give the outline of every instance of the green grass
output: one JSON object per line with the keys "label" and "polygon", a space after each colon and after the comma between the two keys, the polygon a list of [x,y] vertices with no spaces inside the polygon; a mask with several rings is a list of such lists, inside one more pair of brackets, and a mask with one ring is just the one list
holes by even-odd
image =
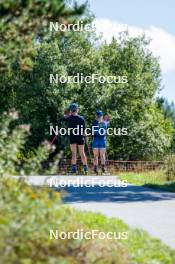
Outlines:
{"label": "green grass", "polygon": [[92,229],[97,229],[102,230],[106,232],[111,231],[117,231],[115,230],[125,231],[127,230],[129,235],[127,240],[121,240],[121,243],[126,247],[129,254],[131,263],[140,264],[155,264],[153,263],[162,264],[170,263],[174,264],[175,258],[175,251],[164,245],[160,240],[152,238],[144,231],[139,229],[130,229],[122,220],[114,218],[108,218],[100,214],[96,214],[88,212],[89,213],[83,213],[75,211],[76,219],[78,215],[79,222],[84,224]]}
{"label": "green grass", "polygon": [[127,180],[127,182],[137,185],[140,185],[154,188],[161,189],[172,192],[175,192],[175,181],[167,181],[165,174],[163,170],[160,170],[158,171],[137,172],[122,172],[118,174],[121,180]]}
{"label": "green grass", "polygon": [[[60,194],[53,191],[47,188],[36,188],[30,187],[23,183],[10,179],[0,178],[0,183],[1,189],[0,196],[0,252],[1,256],[0,263],[13,264],[34,264],[32,263],[41,264],[81,264],[79,263],[98,264],[175,264],[175,251],[171,249],[160,241],[149,236],[145,231],[137,229],[130,229],[122,220],[115,218],[108,218],[100,214],[89,212],[81,212],[61,204]],[[75,231],[80,228],[87,232],[93,229],[105,232],[128,232],[128,240],[84,240],[54,240],[49,239],[49,229],[57,229],[60,231]]]}

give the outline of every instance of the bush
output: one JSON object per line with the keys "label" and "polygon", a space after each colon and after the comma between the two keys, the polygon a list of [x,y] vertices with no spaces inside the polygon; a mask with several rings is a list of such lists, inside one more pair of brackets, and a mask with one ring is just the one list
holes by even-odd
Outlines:
{"label": "bush", "polygon": [[0,180],[1,189],[0,208],[1,213],[0,218],[1,227],[0,228],[0,247],[1,263],[12,264],[18,263],[19,264],[39,264],[43,263],[52,264],[92,263],[103,264],[110,264],[114,263],[121,264],[125,264],[129,263],[129,259],[126,248],[113,240],[109,241],[105,240],[73,240],[50,239],[50,229],[56,229],[64,231],[75,231],[78,229],[82,229],[86,231],[90,231],[91,227],[84,223],[76,214],[74,210],[60,205],[60,194],[57,192],[52,192],[50,189],[46,188],[39,189],[27,186],[24,182],[12,180],[13,179],[1,177]]}
{"label": "bush", "polygon": [[[75,264],[126,264],[130,263],[141,264],[170,264],[175,263],[175,251],[164,245],[157,239],[152,238],[145,232],[139,229],[133,230],[119,219],[113,218],[108,218],[100,214],[96,214],[91,212],[82,212],[60,204],[60,193],[54,192],[47,188],[36,188],[26,185],[24,182],[5,177],[0,177],[0,186],[1,190],[0,195],[0,264],[34,264]],[[72,240],[50,239],[50,229],[64,231],[77,231],[77,229],[83,229],[84,231],[97,230],[105,232],[128,232],[128,239],[119,241],[109,240]]]}
{"label": "bush", "polygon": [[[1,149],[0,156],[0,176],[5,175],[23,175],[48,174],[57,172],[57,167],[56,161],[53,162],[49,168],[45,169],[43,168],[42,163],[49,155],[52,149],[49,143],[46,141],[39,145],[38,149],[31,149],[26,147],[26,142],[27,138],[30,133],[30,125],[24,125],[16,126],[13,124],[15,119],[18,119],[18,115],[16,111],[12,111],[8,113],[4,113],[1,117],[0,124],[0,151]],[[55,160],[58,158],[60,157],[55,157]]]}
{"label": "bush", "polygon": [[175,180],[175,155],[169,155],[165,160],[165,171],[168,182],[169,181]]}
{"label": "bush", "polygon": [[0,157],[0,176],[7,174],[16,174],[16,167],[19,163],[18,155],[17,155],[20,150],[20,148],[24,145],[26,137],[27,137],[27,131],[28,127],[20,127],[22,128],[16,127],[15,129],[11,129],[10,126],[13,120],[17,119],[18,117],[17,113],[14,111],[9,112],[11,113],[5,113],[1,116],[0,127],[0,150],[1,148]]}

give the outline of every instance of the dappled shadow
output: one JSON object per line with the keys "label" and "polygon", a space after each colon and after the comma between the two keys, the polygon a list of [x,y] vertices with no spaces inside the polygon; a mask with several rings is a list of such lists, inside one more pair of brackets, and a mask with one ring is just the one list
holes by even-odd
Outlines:
{"label": "dappled shadow", "polygon": [[174,192],[175,194],[175,182],[169,182],[171,183],[161,184],[145,184],[144,187],[148,187],[156,189],[159,189],[161,192],[162,190],[168,192]]}
{"label": "dappled shadow", "polygon": [[93,187],[66,187],[61,189],[64,190],[63,198],[63,202],[68,203],[74,203],[95,202],[117,202],[121,203],[132,202],[147,202],[151,201],[170,200],[175,200],[175,193],[170,193],[165,191],[142,187],[143,186],[137,186],[129,185],[126,187],[101,187],[97,186]]}

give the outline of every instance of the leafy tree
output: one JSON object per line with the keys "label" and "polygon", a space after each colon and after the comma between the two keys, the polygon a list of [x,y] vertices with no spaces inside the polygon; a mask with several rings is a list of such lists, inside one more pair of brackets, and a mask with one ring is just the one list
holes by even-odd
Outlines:
{"label": "leafy tree", "polygon": [[[158,105],[155,99],[155,95],[159,90],[161,83],[161,74],[159,64],[147,47],[149,42],[145,36],[137,38],[130,38],[126,32],[122,34],[118,40],[114,39],[111,44],[102,43],[93,33],[66,32],[62,34],[48,34],[48,22],[52,20],[67,23],[75,21],[84,14],[83,19],[91,21],[91,17],[85,13],[86,5],[68,5],[67,1],[62,0],[42,1],[37,0],[29,1],[13,1],[1,1],[0,7],[2,18],[0,25],[2,35],[1,40],[1,66],[2,83],[0,88],[2,92],[0,113],[13,107],[19,112],[19,119],[16,124],[31,124],[30,135],[25,145],[37,149],[45,139],[51,140],[49,133],[49,125],[63,125],[58,121],[71,101],[79,102],[82,114],[86,117],[87,125],[90,125],[94,117],[94,113],[97,108],[101,108],[105,112],[109,112],[111,117],[111,126],[128,129],[128,136],[112,136],[108,138],[109,144],[109,157],[116,159],[146,159],[159,158],[166,153],[172,142],[173,129],[171,120]],[[102,82],[86,83],[49,83],[49,74],[70,76],[74,76],[79,73],[85,76],[95,74],[103,76],[127,76],[127,82],[111,83]],[[56,153],[63,145],[63,138],[58,137]]]}
{"label": "leafy tree", "polygon": [[[173,131],[171,121],[163,115],[163,111],[158,107],[155,99],[155,95],[160,86],[160,69],[157,61],[147,48],[148,42],[145,37],[139,38],[131,38],[125,34],[118,41],[114,39],[111,44],[99,44],[99,42],[93,34],[79,33],[72,32],[66,34],[64,37],[60,36],[39,45],[33,69],[29,72],[21,70],[19,63],[15,64],[13,70],[13,88],[17,95],[14,106],[18,110],[22,123],[30,123],[32,127],[32,134],[30,139],[30,143],[36,146],[46,138],[49,139],[49,125],[60,125],[57,120],[63,115],[64,111],[71,101],[75,101],[79,103],[82,113],[86,118],[88,126],[90,125],[94,117],[95,110],[99,108],[110,113],[112,126],[120,128],[128,128],[128,136],[111,136],[109,139],[109,157],[116,159],[146,159],[159,158],[166,153],[171,144]],[[128,83],[104,83],[96,82],[88,84],[84,82],[80,83],[49,83],[49,76],[51,73],[55,75],[74,76],[80,72],[85,76],[96,73],[103,76],[127,76]]]}
{"label": "leafy tree", "polygon": [[[7,0],[2,0],[0,3],[0,50],[1,54],[0,59],[0,74],[1,82],[0,86],[1,96],[0,108],[2,131],[1,131],[4,136],[4,131],[3,122],[5,122],[3,111],[9,111],[18,100],[17,96],[17,92],[14,88],[15,81],[14,80],[14,68],[17,66],[13,62],[17,61],[19,69],[23,72],[30,72],[34,64],[33,60],[36,56],[38,43],[43,42],[51,37],[49,30],[49,22],[54,21],[66,24],[73,23],[82,17],[83,21],[86,18],[81,16],[86,12],[86,4],[78,5],[76,1],[58,0],[45,1],[37,0],[25,0],[27,1],[19,0],[15,1]],[[11,169],[14,174],[19,161],[17,157],[18,155],[25,165],[25,169],[23,165],[23,171],[26,173],[42,170],[40,162],[47,156],[48,152],[46,154],[43,147],[38,144],[39,148],[33,152],[36,154],[28,159],[28,153],[28,149],[33,151],[32,146],[28,145],[23,134],[25,133],[18,128],[16,129],[8,129],[12,135],[17,133],[17,139],[16,141],[7,134],[7,139],[1,138],[9,143],[4,146],[10,146],[9,144],[14,147],[14,151],[11,151],[11,156],[5,154],[9,151],[5,149],[1,152],[2,156],[2,174],[6,170],[8,166],[5,168],[3,164],[11,164]],[[7,117],[7,122],[11,122],[10,121]],[[24,138],[21,142],[20,137]],[[12,64],[15,67],[11,69]],[[23,95],[25,95],[25,91],[23,91]],[[35,129],[37,124],[37,123],[35,122]],[[38,121],[37,117],[35,120]]]}
{"label": "leafy tree", "polygon": [[0,71],[6,71],[7,68],[16,56],[19,56],[19,60],[21,69],[26,70],[30,70],[32,63],[31,56],[35,53],[35,49],[36,41],[48,37],[49,31],[49,21],[55,21],[66,24],[71,23],[84,13],[86,8],[86,4],[78,5],[76,1],[71,1],[74,3],[69,6],[66,0],[53,0],[49,1],[45,0],[18,0],[14,1],[10,0],[2,0],[0,3],[0,30],[1,34],[0,41],[0,49],[1,53],[0,62]]}
{"label": "leafy tree", "polygon": [[[18,0],[14,1],[10,0],[2,0],[0,3],[0,73],[1,82],[0,87],[1,96],[0,113],[6,110],[8,110],[16,95],[13,89],[13,80],[11,77],[11,65],[17,58],[21,70],[26,71],[30,71],[33,66],[33,58],[36,54],[37,50],[37,43],[45,40],[51,37],[49,31],[49,22],[52,21],[65,24],[72,23],[81,18],[86,19],[82,16],[86,11],[86,4],[78,5],[76,1],[56,0]],[[56,35],[60,35],[59,31]]]}

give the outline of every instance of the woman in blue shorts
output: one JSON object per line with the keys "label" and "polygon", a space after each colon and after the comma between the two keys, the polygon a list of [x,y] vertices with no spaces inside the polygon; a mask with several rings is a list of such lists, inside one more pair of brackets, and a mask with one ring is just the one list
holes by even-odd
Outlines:
{"label": "woman in blue shorts", "polygon": [[98,173],[98,158],[100,155],[101,164],[103,173],[106,172],[105,166],[105,162],[106,144],[106,136],[107,124],[104,120],[103,122],[103,113],[101,110],[97,110],[96,112],[95,119],[92,124],[92,131],[93,139],[92,144],[94,159],[94,172],[97,173]]}

